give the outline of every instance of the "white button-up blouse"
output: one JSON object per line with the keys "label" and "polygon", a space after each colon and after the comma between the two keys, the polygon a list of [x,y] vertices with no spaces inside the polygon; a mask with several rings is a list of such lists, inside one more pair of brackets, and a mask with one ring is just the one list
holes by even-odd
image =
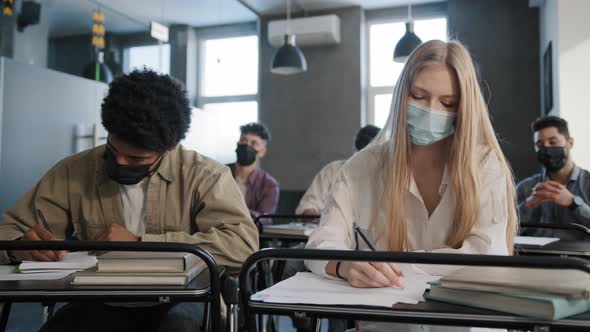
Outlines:
{"label": "white button-up blouse", "polygon": [[[452,229],[455,211],[455,196],[449,181],[452,170],[445,168],[439,191],[442,199],[430,217],[412,176],[409,188],[399,190],[399,194],[407,195],[407,236],[408,250],[445,253],[508,255],[506,237],[508,204],[514,204],[507,201],[506,175],[502,170],[498,157],[480,151],[481,158],[485,158],[480,171],[480,205],[479,216],[471,231],[460,248],[454,249],[447,246],[447,240]],[[381,155],[381,146],[370,146],[354,155],[343,167],[328,197],[326,207],[322,214],[319,228],[311,234],[306,249],[326,249],[353,250],[356,246],[352,223],[357,223],[378,250],[388,250],[386,238],[377,234],[383,234],[385,229],[383,211],[373,214],[374,202],[383,191]],[[453,267],[438,265],[425,266],[421,264],[421,269],[432,275],[446,275]],[[326,261],[306,261],[307,267],[316,274],[328,277],[325,271]],[[362,251],[368,248],[359,237],[359,246]],[[371,219],[376,217],[375,225],[370,227]]]}

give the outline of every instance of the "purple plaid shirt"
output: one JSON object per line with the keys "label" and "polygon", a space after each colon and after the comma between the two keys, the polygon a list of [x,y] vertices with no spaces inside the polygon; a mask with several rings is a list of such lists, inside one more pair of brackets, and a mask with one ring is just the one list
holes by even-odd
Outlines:
{"label": "purple plaid shirt", "polygon": [[[247,182],[247,188],[248,188],[245,199],[247,207],[254,218],[262,214],[270,214],[275,212],[278,206],[279,192],[279,184],[275,178],[265,171],[257,167],[250,175]],[[229,166],[235,179],[235,164],[229,164]]]}

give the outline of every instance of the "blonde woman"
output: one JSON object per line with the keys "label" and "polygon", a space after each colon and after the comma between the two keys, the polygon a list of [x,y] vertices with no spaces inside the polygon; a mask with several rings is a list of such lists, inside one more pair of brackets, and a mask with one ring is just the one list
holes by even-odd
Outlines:
{"label": "blonde woman", "polygon": [[[498,144],[477,79],[476,69],[468,52],[460,42],[429,41],[417,48],[408,59],[394,90],[391,109],[387,124],[370,146],[355,155],[344,165],[330,195],[318,229],[311,236],[306,248],[321,249],[354,249],[356,245],[352,224],[356,222],[368,237],[377,250],[506,255],[511,254],[517,222],[514,180],[509,166]],[[307,261],[306,265],[316,274],[331,278],[343,278],[355,287],[377,287],[402,286],[400,270],[393,264],[387,263]],[[451,266],[420,266],[426,272],[435,275],[445,275]],[[366,249],[368,245],[359,240],[360,249]]]}

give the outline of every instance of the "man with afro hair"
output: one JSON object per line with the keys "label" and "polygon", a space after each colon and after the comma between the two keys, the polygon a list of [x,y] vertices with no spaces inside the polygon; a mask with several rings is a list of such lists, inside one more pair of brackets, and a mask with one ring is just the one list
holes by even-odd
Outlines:
{"label": "man with afro hair", "polygon": [[[51,240],[75,237],[81,240],[116,241],[174,242],[193,243],[210,252],[220,266],[224,266],[230,274],[237,272],[246,258],[258,249],[258,233],[229,168],[179,145],[190,126],[191,108],[182,85],[167,75],[163,75],[144,69],[119,77],[112,82],[102,104],[102,122],[108,133],[106,144],[71,156],[57,163],[38,183],[35,187],[4,213],[0,227],[0,240]],[[40,331],[101,331],[120,330],[124,327],[141,331],[195,330],[203,311],[203,304],[156,304],[149,306],[117,306],[99,303],[74,303],[64,306]],[[66,253],[59,251],[15,251],[0,253],[2,263],[30,260],[45,261],[60,261]],[[39,215],[43,215],[48,224],[49,230],[42,225]]]}

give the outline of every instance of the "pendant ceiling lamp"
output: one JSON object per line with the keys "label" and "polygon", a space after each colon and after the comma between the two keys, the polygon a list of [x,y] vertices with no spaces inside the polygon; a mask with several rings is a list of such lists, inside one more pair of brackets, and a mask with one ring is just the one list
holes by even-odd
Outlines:
{"label": "pendant ceiling lamp", "polygon": [[420,38],[414,33],[414,25],[411,12],[411,2],[408,6],[408,20],[406,23],[406,32],[402,38],[398,42],[394,50],[393,61],[401,63],[405,63],[407,59],[414,49],[416,49],[422,42]]}
{"label": "pendant ceiling lamp", "polygon": [[272,62],[271,71],[273,74],[286,75],[291,75],[301,73],[307,71],[307,65],[305,57],[302,51],[296,46],[295,41],[296,36],[291,33],[290,24],[290,0],[287,0],[287,24],[286,33],[284,37],[284,44],[278,49],[273,58]]}

